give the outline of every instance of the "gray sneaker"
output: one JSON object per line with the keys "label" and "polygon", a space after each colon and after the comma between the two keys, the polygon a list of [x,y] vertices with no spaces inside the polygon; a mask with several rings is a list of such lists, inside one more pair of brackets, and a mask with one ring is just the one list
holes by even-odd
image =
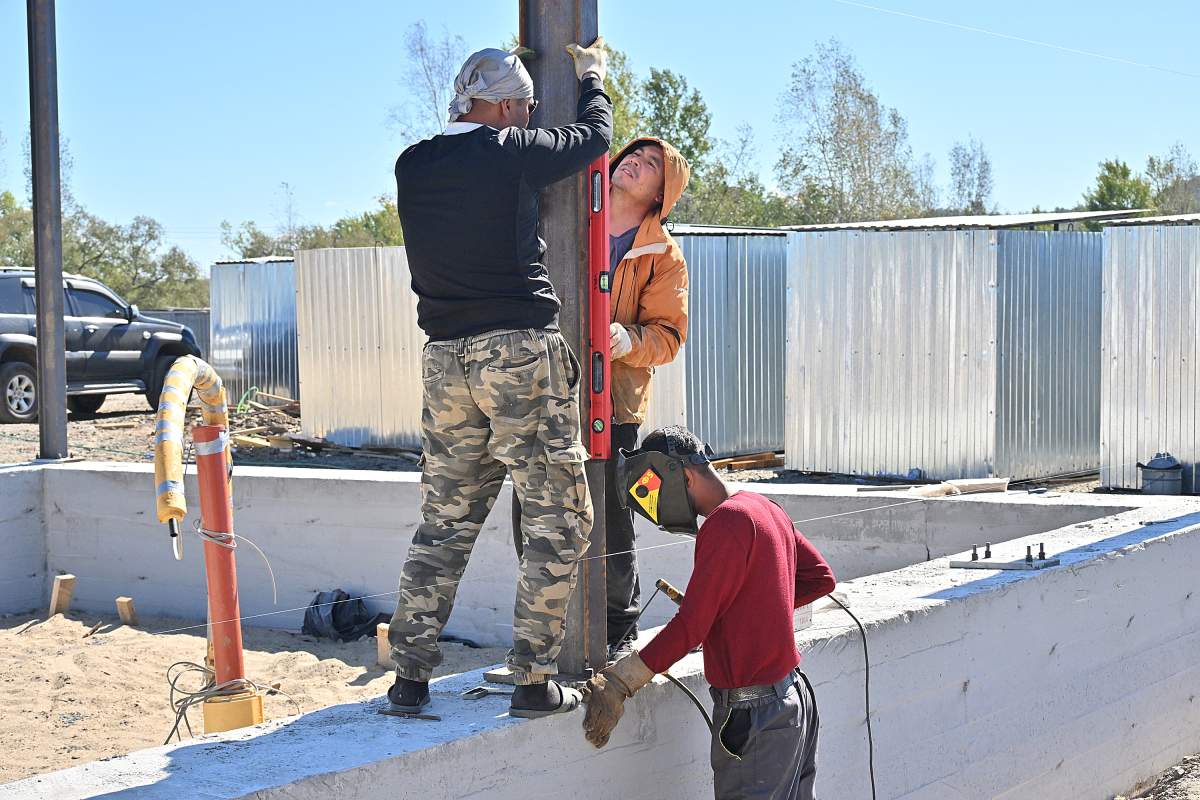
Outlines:
{"label": "gray sneaker", "polygon": [[609,645],[607,655],[608,664],[611,664],[635,652],[637,635],[632,632],[617,644]]}

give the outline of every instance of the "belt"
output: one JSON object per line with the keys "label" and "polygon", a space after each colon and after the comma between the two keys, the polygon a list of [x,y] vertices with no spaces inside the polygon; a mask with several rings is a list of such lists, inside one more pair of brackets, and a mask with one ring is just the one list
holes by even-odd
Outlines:
{"label": "belt", "polygon": [[733,703],[754,700],[769,697],[785,697],[788,691],[794,684],[800,673],[798,668],[794,668],[781,680],[773,684],[757,685],[728,689],[710,689],[715,702],[721,705],[727,706]]}

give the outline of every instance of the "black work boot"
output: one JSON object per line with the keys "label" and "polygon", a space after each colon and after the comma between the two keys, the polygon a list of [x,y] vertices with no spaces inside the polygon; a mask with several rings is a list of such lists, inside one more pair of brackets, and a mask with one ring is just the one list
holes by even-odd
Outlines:
{"label": "black work boot", "polygon": [[566,713],[578,707],[583,697],[577,690],[562,686],[555,681],[549,680],[541,683],[515,686],[510,707],[510,716],[525,718],[538,718],[558,713]]}
{"label": "black work boot", "polygon": [[428,681],[411,680],[397,675],[395,682],[387,693],[391,711],[411,713],[418,713],[430,703]]}

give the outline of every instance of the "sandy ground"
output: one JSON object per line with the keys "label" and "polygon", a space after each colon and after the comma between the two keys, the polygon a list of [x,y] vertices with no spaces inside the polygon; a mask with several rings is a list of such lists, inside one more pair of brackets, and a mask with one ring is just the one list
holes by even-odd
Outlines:
{"label": "sandy ground", "polygon": [[[75,614],[49,619],[27,615],[0,619],[0,764],[0,783],[162,744],[175,721],[165,675],[169,666],[178,661],[203,662],[206,647],[205,630],[159,635],[151,633],[197,623],[168,618],[142,618],[137,629],[124,626],[114,617]],[[365,638],[353,643],[340,643],[283,631],[248,628],[244,630],[247,676],[263,685],[279,682],[305,712],[340,703],[384,694],[393,681],[392,674],[376,664],[376,639]],[[445,661],[434,675],[454,674],[501,662],[506,654],[502,648],[469,648],[460,644],[442,643]],[[265,698],[265,714],[274,719],[295,713],[295,706],[280,694]],[[189,714],[194,732],[201,733],[203,720],[198,710]],[[91,638],[82,638],[98,621],[105,623]]]}

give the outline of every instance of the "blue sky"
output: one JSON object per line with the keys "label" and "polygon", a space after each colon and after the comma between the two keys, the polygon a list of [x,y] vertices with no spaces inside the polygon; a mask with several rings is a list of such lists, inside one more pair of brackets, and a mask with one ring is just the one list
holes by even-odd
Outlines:
{"label": "blue sky", "polygon": [[[219,223],[254,219],[270,229],[282,219],[281,181],[290,183],[301,222],[322,223],[371,207],[378,194],[391,191],[391,167],[401,145],[387,114],[401,99],[402,35],[415,20],[462,35],[472,49],[504,42],[517,28],[517,0],[478,0],[436,3],[394,2],[208,1],[188,4],[153,0],[58,0],[60,117],[74,157],[73,192],[86,209],[117,222],[145,213],[162,221],[170,238],[204,264],[226,255],[219,242]],[[873,89],[907,118],[914,152],[932,154],[944,183],[948,149],[971,134],[984,143],[994,163],[996,203],[1007,211],[1075,204],[1095,175],[1098,160],[1117,155],[1138,166],[1179,140],[1200,156],[1200,79],[1056,50],[901,17],[835,0],[763,0],[741,3],[599,0],[602,32],[643,74],[650,65],[678,70],[702,92],[713,114],[715,135],[730,138],[742,122],[754,126],[765,179],[784,133],[774,120],[791,64],[811,52],[814,42],[836,37],[853,53]],[[1192,73],[1200,17],[1190,3],[1067,2],[1018,0],[988,4],[925,0],[872,0],[871,5]],[[24,0],[0,0],[0,132],[8,142],[0,154],[0,186],[24,194],[21,145],[29,114]]]}

